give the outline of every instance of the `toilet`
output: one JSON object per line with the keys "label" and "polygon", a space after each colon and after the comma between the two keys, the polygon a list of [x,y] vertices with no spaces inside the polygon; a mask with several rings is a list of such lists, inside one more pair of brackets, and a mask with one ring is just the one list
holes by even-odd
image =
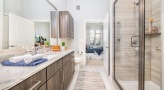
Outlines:
{"label": "toilet", "polygon": [[77,71],[79,71],[80,65],[81,61],[82,63],[82,58],[79,57],[75,57],[75,62],[76,66],[75,66]]}
{"label": "toilet", "polygon": [[80,57],[75,57],[75,62],[76,64],[80,64],[82,62],[82,58]]}

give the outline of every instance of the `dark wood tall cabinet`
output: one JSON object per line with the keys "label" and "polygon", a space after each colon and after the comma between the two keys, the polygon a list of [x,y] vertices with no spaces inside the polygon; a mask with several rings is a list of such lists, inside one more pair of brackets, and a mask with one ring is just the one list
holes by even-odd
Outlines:
{"label": "dark wood tall cabinet", "polygon": [[66,38],[73,39],[74,37],[74,20],[70,13],[67,11],[60,11],[59,14],[59,38]]}

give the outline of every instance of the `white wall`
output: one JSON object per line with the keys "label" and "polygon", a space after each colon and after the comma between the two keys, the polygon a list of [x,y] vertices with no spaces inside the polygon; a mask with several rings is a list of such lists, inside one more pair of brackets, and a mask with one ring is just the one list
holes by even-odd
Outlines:
{"label": "white wall", "polygon": [[0,0],[0,51],[2,48],[2,36],[3,24],[3,0]]}
{"label": "white wall", "polygon": [[[24,11],[25,17],[26,17],[31,20],[40,21],[40,20],[45,21],[50,21],[50,11],[54,11],[54,9],[45,1],[47,0],[23,0],[24,2]],[[59,10],[66,10],[67,6],[67,1],[65,0],[50,0],[57,8]]]}
{"label": "white wall", "polygon": [[3,11],[3,12],[5,15],[3,17],[3,24],[0,24],[3,26],[2,33],[1,31],[2,35],[1,34],[2,42],[1,40],[2,43],[2,49],[7,49],[9,45],[9,16],[8,18],[9,13],[12,13],[19,16],[24,17],[24,12],[23,14],[24,9],[23,11],[24,7],[23,9],[24,4],[22,0],[0,0],[4,2],[1,3],[0,1],[0,4],[4,5],[2,6],[3,8],[2,7]]}
{"label": "white wall", "polygon": [[42,36],[47,39],[48,42],[50,42],[50,23],[48,22],[35,22],[34,25],[35,25],[35,29],[34,29],[36,34],[38,34]]}
{"label": "white wall", "polygon": [[[161,19],[162,17],[161,24],[161,38],[164,38],[164,0],[161,0],[161,12],[162,10],[161,15]],[[164,90],[164,39],[161,39],[162,41],[161,40],[162,44],[162,48],[161,46],[162,50],[161,48],[162,52],[161,50],[162,54],[161,56],[162,58],[162,90]]]}
{"label": "white wall", "polygon": [[24,12],[23,14],[24,9],[23,11],[24,1],[22,0],[3,0],[4,2],[3,1],[4,6],[3,4],[4,12],[4,13],[8,15],[10,13],[12,13],[22,17],[24,17]]}
{"label": "white wall", "polygon": [[[68,0],[67,3],[67,10],[70,12],[74,19],[74,31],[75,37],[74,35],[75,39],[70,42],[69,43],[70,47],[74,47],[76,52],[82,50],[83,53],[85,53],[85,41],[84,34],[85,36],[84,25],[84,20],[88,20],[91,19],[89,20],[96,19],[102,20],[104,19],[108,9],[108,0]],[[80,9],[78,12],[76,9],[76,5],[80,5]],[[84,54],[82,55],[83,59],[85,58]]]}
{"label": "white wall", "polygon": [[2,40],[2,49],[8,49],[9,47],[9,17],[7,16],[3,16],[3,32],[2,37],[3,35]]}

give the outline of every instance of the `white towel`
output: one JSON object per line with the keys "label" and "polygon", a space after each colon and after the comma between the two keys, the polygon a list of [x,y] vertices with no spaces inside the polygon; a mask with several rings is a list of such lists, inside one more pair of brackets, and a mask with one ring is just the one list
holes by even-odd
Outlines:
{"label": "white towel", "polygon": [[33,55],[28,54],[24,54],[26,55],[12,57],[8,60],[11,62],[16,63],[22,61],[26,58],[31,56]]}
{"label": "white towel", "polygon": [[25,63],[28,64],[39,59],[42,59],[43,58],[43,54],[36,54],[38,55],[31,56],[24,59]]}

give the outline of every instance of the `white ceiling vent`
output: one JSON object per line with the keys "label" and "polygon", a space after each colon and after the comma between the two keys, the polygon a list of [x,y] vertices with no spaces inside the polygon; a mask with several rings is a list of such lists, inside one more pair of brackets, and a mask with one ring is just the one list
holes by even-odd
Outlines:
{"label": "white ceiling vent", "polygon": [[76,10],[80,10],[80,5],[76,5]]}

